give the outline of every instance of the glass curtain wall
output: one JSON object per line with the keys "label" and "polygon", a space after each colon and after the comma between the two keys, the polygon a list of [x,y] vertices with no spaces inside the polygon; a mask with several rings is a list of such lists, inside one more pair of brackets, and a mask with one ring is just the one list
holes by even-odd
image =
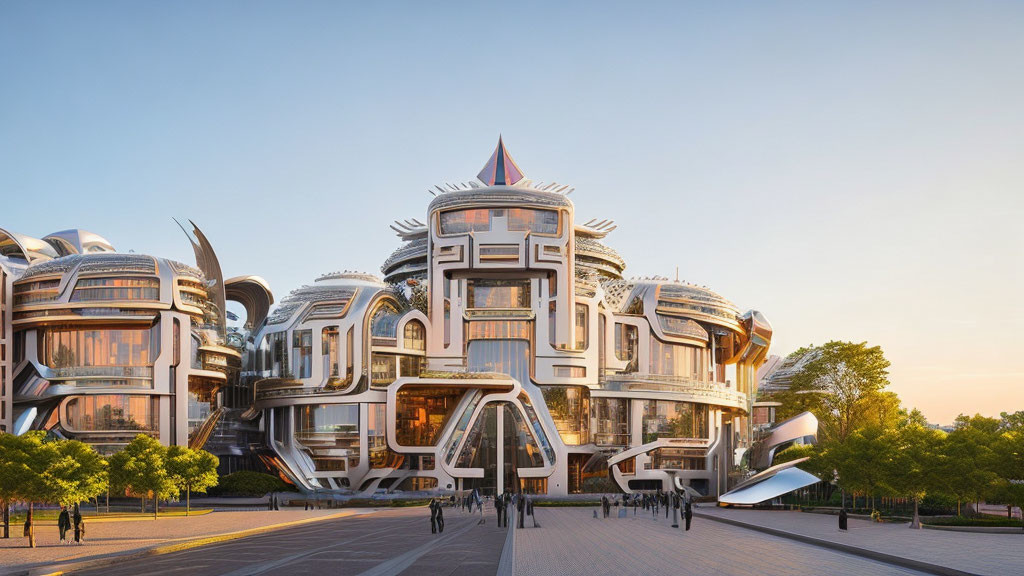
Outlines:
{"label": "glass curtain wall", "polygon": [[156,434],[159,429],[159,419],[158,398],[144,395],[95,395],[71,397],[66,404],[63,422],[65,429],[75,432],[120,431],[136,431]]}
{"label": "glass curtain wall", "polygon": [[147,329],[49,329],[42,332],[40,339],[44,364],[54,368],[97,366],[151,366],[159,353],[159,329],[155,326]]}
{"label": "glass curtain wall", "polygon": [[643,419],[642,423],[643,437],[643,443],[648,443],[660,438],[673,438],[708,439],[709,414],[707,405],[685,402],[654,400],[642,400]]}
{"label": "glass curtain wall", "polygon": [[491,372],[508,374],[521,383],[526,383],[530,382],[529,342],[522,340],[474,340],[469,342],[468,351],[468,372]]}
{"label": "glass curtain wall", "polygon": [[543,386],[541,389],[548,409],[563,441],[567,445],[580,445],[589,443],[590,407],[590,391],[587,387],[567,386]]}

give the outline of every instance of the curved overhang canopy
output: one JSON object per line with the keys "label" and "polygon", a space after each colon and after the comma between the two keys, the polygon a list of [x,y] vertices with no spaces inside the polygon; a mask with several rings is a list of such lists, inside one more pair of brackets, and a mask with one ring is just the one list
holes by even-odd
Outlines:
{"label": "curved overhang canopy", "polygon": [[249,275],[235,277],[225,280],[225,299],[239,303],[246,309],[246,323],[253,328],[260,326],[267,317],[270,309],[274,302],[273,294],[266,280],[258,276]]}
{"label": "curved overhang canopy", "polygon": [[0,256],[24,260],[29,263],[33,263],[57,258],[61,255],[46,241],[6,230],[0,228]]}
{"label": "curved overhang canopy", "polygon": [[84,254],[110,252],[117,252],[112,244],[105,238],[95,233],[80,229],[71,229],[48,234],[43,240],[50,244],[62,256],[77,254]]}
{"label": "curved overhang canopy", "polygon": [[813,484],[819,481],[817,477],[796,467],[796,465],[809,459],[803,458],[772,467],[752,477],[735,488],[719,497],[719,503],[739,505],[753,505],[776,498],[790,492]]}

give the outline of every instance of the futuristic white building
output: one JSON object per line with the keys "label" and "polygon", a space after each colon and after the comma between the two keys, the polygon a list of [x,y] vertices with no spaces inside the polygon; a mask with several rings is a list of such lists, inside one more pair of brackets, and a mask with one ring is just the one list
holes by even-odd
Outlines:
{"label": "futuristic white building", "polygon": [[274,463],[288,478],[304,488],[369,492],[378,489],[523,489],[542,494],[561,495],[591,491],[688,488],[705,495],[718,495],[746,474],[740,458],[749,441],[749,415],[757,367],[764,360],[771,338],[771,326],[757,311],[743,312],[708,288],[662,279],[624,279],[625,261],[603,241],[615,227],[608,219],[578,222],[568,186],[527,180],[500,141],[476,182],[435,188],[425,215],[392,225],[403,243],[383,264],[384,281],[364,275],[332,274],[290,294],[255,336],[260,352],[254,368],[257,409],[261,410]]}
{"label": "futuristic white building", "polygon": [[[368,493],[378,490],[524,490],[540,494],[679,489],[716,497],[750,475],[751,406],[773,331],[760,312],[744,311],[705,287],[659,278],[625,279],[625,261],[604,240],[616,227],[608,220],[578,221],[569,186],[528,180],[500,142],[475,182],[435,187],[425,213],[392,226],[403,243],[382,265],[383,279],[367,274],[332,273],[290,293],[274,310],[271,290],[258,276],[223,280],[213,248],[197,228],[191,233],[197,267],[140,255],[115,253],[108,242],[92,234],[73,230],[40,240],[0,233],[2,344],[0,424],[7,430],[46,429],[112,449],[140,430],[169,443],[188,443],[242,460],[253,454],[304,490]],[[226,329],[226,301],[240,302],[246,309],[245,327]],[[771,466],[772,453],[757,452],[761,467]]]}

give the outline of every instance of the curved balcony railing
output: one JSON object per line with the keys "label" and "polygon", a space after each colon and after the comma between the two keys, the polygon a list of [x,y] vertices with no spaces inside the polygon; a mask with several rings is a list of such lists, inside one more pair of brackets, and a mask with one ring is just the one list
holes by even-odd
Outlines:
{"label": "curved balcony railing", "polygon": [[746,407],[747,395],[719,383],[678,376],[640,373],[618,373],[604,375],[605,388],[609,390],[663,392],[686,394],[711,403],[722,403],[740,407]]}
{"label": "curved balcony railing", "polygon": [[200,449],[204,447],[217,424],[226,410],[222,407],[217,407],[206,419],[189,437],[189,448],[194,449]]}
{"label": "curved balcony railing", "polygon": [[54,380],[73,379],[109,378],[134,379],[153,379],[153,366],[76,366],[71,367],[50,368],[49,378]]}

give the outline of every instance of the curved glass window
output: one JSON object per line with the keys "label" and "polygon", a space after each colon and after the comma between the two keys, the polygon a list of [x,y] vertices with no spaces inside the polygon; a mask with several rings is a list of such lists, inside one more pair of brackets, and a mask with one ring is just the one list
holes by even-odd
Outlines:
{"label": "curved glass window", "polygon": [[78,281],[70,301],[139,300],[159,300],[159,279],[144,277],[127,277],[115,278],[85,278]]}
{"label": "curved glass window", "polygon": [[637,326],[625,324],[616,323],[614,329],[615,355],[618,360],[629,362],[630,366],[626,370],[627,372],[636,371],[638,331]]}
{"label": "curved glass window", "polygon": [[708,380],[708,361],[709,349],[662,342],[652,335],[650,342],[650,373],[655,374],[676,376],[701,380]]}
{"label": "curved glass window", "polygon": [[445,212],[440,214],[440,229],[442,235],[452,235],[463,234],[471,232],[489,231],[491,228],[492,211],[488,209],[469,209]]}
{"label": "curved glass window", "polygon": [[405,325],[404,332],[404,347],[408,349],[425,351],[426,345],[426,334],[424,325],[420,322],[415,320],[411,320]]}
{"label": "curved glass window", "polygon": [[109,431],[136,431],[154,433],[159,431],[159,419],[158,398],[144,395],[95,395],[70,397],[65,407],[63,422],[65,428],[71,431],[80,432]]}
{"label": "curved glass window", "polygon": [[487,232],[495,229],[495,218],[505,219],[506,231],[529,231],[536,234],[557,235],[560,230],[559,212],[555,210],[524,208],[477,208],[442,212],[440,216],[440,234],[445,235],[453,235],[466,234],[470,232]]}
{"label": "curved glass window", "polygon": [[642,419],[643,443],[651,442],[660,438],[677,438],[708,439],[709,414],[707,405],[685,402],[654,400],[642,400],[643,421]]}
{"label": "curved glass window", "polygon": [[99,329],[48,329],[40,335],[43,361],[46,365],[55,368],[94,366],[151,366],[159,353],[159,332],[157,327],[143,329],[117,329],[113,330]]}

